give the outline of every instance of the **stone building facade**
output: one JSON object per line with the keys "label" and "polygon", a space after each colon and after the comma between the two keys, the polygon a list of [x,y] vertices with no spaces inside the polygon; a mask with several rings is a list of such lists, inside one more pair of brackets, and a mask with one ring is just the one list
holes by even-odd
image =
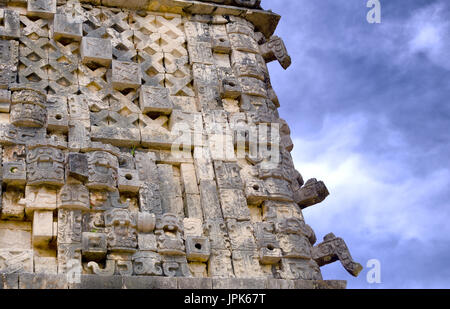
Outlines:
{"label": "stone building facade", "polygon": [[313,179],[305,181],[295,168],[290,153],[293,147],[287,123],[278,116],[279,101],[271,85],[266,62],[277,61],[286,69],[292,63],[282,39],[273,35],[280,16],[262,9],[258,0],[226,0],[204,1],[169,0],[1,0],[0,5],[0,141],[2,172],[0,224],[0,288],[268,288],[344,288],[346,282],[323,280],[319,267],[338,260],[354,277],[362,270],[361,265],[353,261],[344,241],[330,233],[319,244],[311,227],[305,223],[301,210],[323,201],[329,194],[324,182]]}

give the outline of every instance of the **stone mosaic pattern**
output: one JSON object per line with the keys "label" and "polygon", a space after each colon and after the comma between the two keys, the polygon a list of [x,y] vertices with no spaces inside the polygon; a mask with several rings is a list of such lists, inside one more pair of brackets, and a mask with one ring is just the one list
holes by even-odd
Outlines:
{"label": "stone mosaic pattern", "polygon": [[[286,69],[292,62],[281,39],[261,33],[252,22],[239,16],[239,8],[233,8],[235,15],[174,14],[175,9],[153,1],[144,1],[150,10],[137,10],[120,7],[123,1],[94,1],[19,0],[4,3],[0,9],[0,134],[2,177],[0,224],[0,272],[5,276],[30,273],[56,276],[70,282],[70,276],[114,278],[117,274],[126,278],[137,276],[191,278],[208,278],[227,285],[230,279],[262,279],[266,288],[270,280],[284,279],[282,286],[293,288],[296,281],[322,282],[320,266],[339,260],[348,272],[357,276],[362,266],[353,261],[345,242],[331,233],[318,245],[313,229],[304,222],[302,210],[323,201],[329,194],[324,182],[313,179],[305,181],[295,168],[290,153],[293,147],[288,126],[278,115],[279,102],[272,88],[266,62],[277,60]],[[221,10],[221,4],[260,9],[259,1],[210,1]],[[260,139],[268,129],[277,128],[277,138]],[[266,167],[267,160],[274,157],[280,158],[276,166]],[[184,151],[173,151],[173,145],[181,140]],[[183,281],[173,281],[175,289]],[[171,1],[180,5],[189,1]],[[259,151],[264,145],[268,152]],[[140,7],[143,3],[130,1]]]}

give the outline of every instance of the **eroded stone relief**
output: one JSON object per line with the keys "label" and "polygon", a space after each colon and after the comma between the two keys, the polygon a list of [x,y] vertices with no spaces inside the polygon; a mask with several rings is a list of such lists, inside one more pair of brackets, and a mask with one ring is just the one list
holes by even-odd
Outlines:
{"label": "eroded stone relief", "polygon": [[[279,101],[272,88],[266,62],[277,60],[285,70],[292,63],[282,39],[269,34],[250,18],[236,17],[236,7],[222,15],[192,13],[176,14],[155,1],[149,10],[136,10],[119,5],[123,1],[85,1],[28,0],[8,3],[0,9],[0,141],[2,172],[0,235],[0,272],[10,274],[27,272],[58,274],[68,274],[79,265],[80,274],[135,276],[193,277],[208,278],[259,278],[321,280],[320,266],[339,260],[351,275],[357,276],[362,266],[353,261],[344,241],[330,234],[317,246],[314,231],[304,221],[302,210],[323,201],[329,194],[324,182],[311,179],[305,182],[294,166],[290,153],[293,147],[288,124],[278,116]],[[203,2],[256,10],[261,13],[260,1],[225,0]],[[171,1],[179,7],[190,1]],[[200,11],[203,5],[198,3],[190,9]]]}

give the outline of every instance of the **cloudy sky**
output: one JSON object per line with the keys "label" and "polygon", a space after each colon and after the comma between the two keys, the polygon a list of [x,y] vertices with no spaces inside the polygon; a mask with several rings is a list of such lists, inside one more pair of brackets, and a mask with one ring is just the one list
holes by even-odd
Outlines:
{"label": "cloudy sky", "polygon": [[366,266],[368,260],[377,259],[381,262],[381,284],[368,284],[366,278],[368,267],[356,278],[352,278],[338,262],[321,268],[325,279],[348,279],[348,288],[450,288],[450,102],[450,2],[446,0],[380,0],[382,8],[382,24],[370,24],[366,22],[367,0],[262,0],[263,7],[283,15],[276,34],[283,38],[293,59],[293,65],[285,72],[277,63],[270,63],[272,82],[281,102],[280,114],[290,125],[295,146],[293,155],[297,168],[305,179],[318,178],[326,183],[331,194],[326,201],[304,211],[305,219],[315,230],[319,240],[330,231],[345,239],[355,260]]}

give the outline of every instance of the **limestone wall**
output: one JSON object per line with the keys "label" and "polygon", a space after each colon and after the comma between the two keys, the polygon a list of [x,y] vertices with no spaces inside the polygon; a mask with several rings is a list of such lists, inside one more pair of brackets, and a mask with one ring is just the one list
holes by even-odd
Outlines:
{"label": "limestone wall", "polygon": [[294,167],[290,153],[293,147],[288,126],[278,115],[279,102],[271,86],[266,62],[277,60],[286,69],[291,60],[281,39],[272,34],[278,20],[277,15],[260,9],[259,1],[95,1],[17,0],[4,3],[0,11],[0,134],[2,173],[2,200],[0,218],[0,272],[9,275],[31,273],[61,275],[70,283],[77,283],[81,276],[152,276],[225,279],[244,278],[303,280],[322,280],[320,266],[339,259],[351,274],[357,275],[362,267],[353,261],[343,240],[330,234],[317,246],[314,231],[304,221],[302,209],[318,203],[326,198],[328,191],[323,182],[312,179],[305,183]]}

